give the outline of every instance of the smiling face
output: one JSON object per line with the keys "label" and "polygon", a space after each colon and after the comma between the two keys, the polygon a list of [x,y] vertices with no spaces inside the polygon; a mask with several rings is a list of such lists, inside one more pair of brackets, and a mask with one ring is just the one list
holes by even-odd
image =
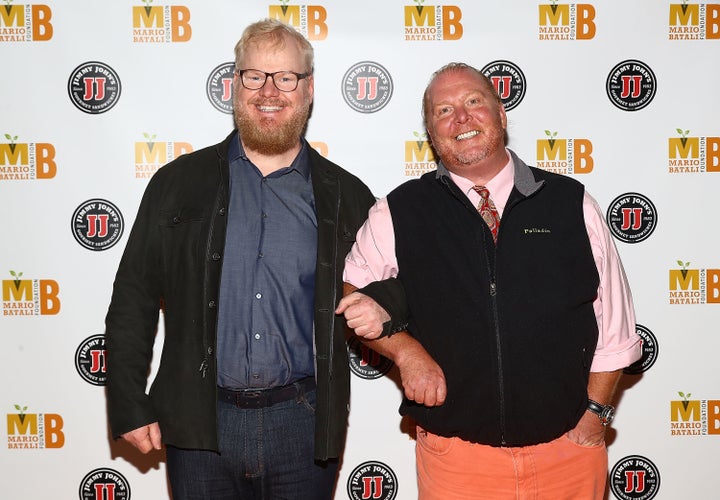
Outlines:
{"label": "smiling face", "polygon": [[437,75],[430,84],[426,94],[425,111],[427,131],[435,149],[446,168],[454,173],[470,179],[481,177],[489,180],[508,162],[504,146],[505,129],[507,121],[504,108],[490,84],[472,69],[460,67],[446,70]]}
{"label": "smiling face", "polygon": [[[312,75],[300,80],[296,89],[291,92],[281,92],[269,77],[261,89],[249,90],[243,87],[240,78],[236,72],[233,82],[234,93],[233,102],[236,125],[245,149],[265,155],[277,155],[299,148],[301,136],[306,125],[313,96],[314,88]],[[280,71],[293,71],[297,73],[308,73],[312,69],[304,67],[305,58],[298,44],[287,36],[276,39],[265,38],[252,42],[246,49],[237,69],[255,69],[269,73]]]}

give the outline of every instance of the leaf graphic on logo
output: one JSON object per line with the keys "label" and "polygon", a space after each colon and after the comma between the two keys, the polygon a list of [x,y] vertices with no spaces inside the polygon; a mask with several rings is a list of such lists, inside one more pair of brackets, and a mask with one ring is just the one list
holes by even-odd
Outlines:
{"label": "leaf graphic on logo", "polygon": [[146,4],[144,8],[145,8],[146,13],[149,17],[152,8],[150,4],[151,4],[153,0],[142,0],[144,4],[145,3]]}
{"label": "leaf graphic on logo", "polygon": [[151,135],[147,133],[143,132],[143,136],[147,139],[148,148],[150,152],[152,152],[154,145],[154,141],[153,143],[154,138],[155,140],[156,134]]}
{"label": "leaf graphic on logo", "polygon": [[20,279],[23,274],[22,272],[16,273],[12,270],[10,270],[10,274],[15,278],[13,281],[15,285],[17,290],[19,291],[20,289],[21,280]]}
{"label": "leaf graphic on logo", "polygon": [[16,404],[14,406],[17,411],[18,409],[19,414],[19,418],[21,422],[21,424],[24,423],[25,415],[25,410],[27,410],[27,406],[21,407],[20,405]]}
{"label": "leaf graphic on logo", "polygon": [[557,137],[557,132],[552,132],[552,134],[549,130],[545,130],[545,134],[549,137],[547,139],[551,149],[554,148],[555,140],[556,135]]}

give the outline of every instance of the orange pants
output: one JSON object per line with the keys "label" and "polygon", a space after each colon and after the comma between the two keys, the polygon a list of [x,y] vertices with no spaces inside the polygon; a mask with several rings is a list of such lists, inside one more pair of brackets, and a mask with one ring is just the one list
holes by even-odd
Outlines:
{"label": "orange pants", "polygon": [[585,447],[574,443],[565,435],[551,442],[524,447],[504,448],[471,443],[458,438],[445,438],[425,431],[418,426],[416,450],[418,500],[602,500],[606,489],[608,470],[608,458],[606,446]]}

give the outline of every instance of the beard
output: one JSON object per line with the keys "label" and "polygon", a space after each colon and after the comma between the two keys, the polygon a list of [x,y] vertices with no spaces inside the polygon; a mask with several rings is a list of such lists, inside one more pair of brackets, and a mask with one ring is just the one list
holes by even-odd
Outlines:
{"label": "beard", "polygon": [[434,146],[439,157],[445,163],[446,167],[454,168],[460,170],[464,167],[470,167],[485,160],[495,154],[499,149],[504,147],[505,141],[504,131],[501,126],[497,128],[485,129],[487,134],[479,148],[468,151],[457,150],[454,139],[448,140],[440,141]]}
{"label": "beard", "polygon": [[[276,155],[284,153],[296,147],[308,121],[309,115],[310,103],[305,103],[294,109],[291,116],[282,123],[272,118],[262,118],[258,121],[250,116],[247,107],[242,105],[236,97],[235,102],[235,121],[243,145],[250,150],[265,155]],[[269,99],[255,98],[248,105],[265,104],[263,105],[285,105],[285,102]]]}

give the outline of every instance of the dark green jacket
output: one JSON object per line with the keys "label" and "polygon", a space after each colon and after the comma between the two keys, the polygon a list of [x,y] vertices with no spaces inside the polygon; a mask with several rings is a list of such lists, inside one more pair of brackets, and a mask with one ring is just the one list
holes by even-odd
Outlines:
{"label": "dark green jacket", "polygon": [[[182,156],[160,169],[149,181],[118,269],[106,322],[108,416],[113,436],[117,436],[156,421],[160,424],[164,443],[183,448],[217,450],[216,401],[216,361],[215,354],[218,298],[227,220],[229,165],[226,153],[234,132],[222,143]],[[342,274],[344,259],[355,239],[355,235],[375,200],[370,191],[361,181],[310,148],[311,175],[315,199],[318,228],[314,330],[315,334],[317,394],[315,457],[321,460],[340,456],[345,440],[349,402],[350,378],[343,320],[333,312],[342,294]],[[165,333],[162,354],[157,375],[147,395],[146,386],[160,310],[163,314]]]}

